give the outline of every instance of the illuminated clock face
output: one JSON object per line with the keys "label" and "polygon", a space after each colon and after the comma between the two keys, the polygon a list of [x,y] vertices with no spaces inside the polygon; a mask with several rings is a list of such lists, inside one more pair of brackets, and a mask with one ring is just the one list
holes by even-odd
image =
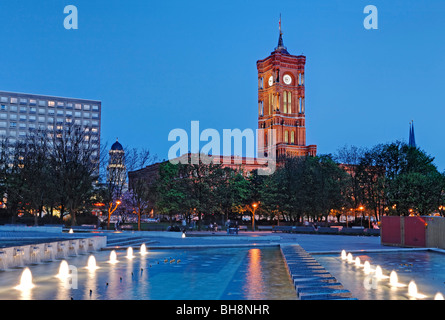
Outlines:
{"label": "illuminated clock face", "polygon": [[268,81],[269,86],[272,86],[273,84],[273,76],[270,76],[269,80]]}
{"label": "illuminated clock face", "polygon": [[283,80],[286,85],[287,85],[291,84],[292,80],[291,76],[290,76],[286,74],[285,76],[284,74]]}

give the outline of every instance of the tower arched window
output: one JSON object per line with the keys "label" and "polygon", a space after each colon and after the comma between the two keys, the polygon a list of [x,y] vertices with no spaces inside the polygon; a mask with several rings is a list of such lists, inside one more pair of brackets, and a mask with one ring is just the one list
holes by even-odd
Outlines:
{"label": "tower arched window", "polygon": [[285,130],[284,135],[284,142],[287,143],[289,142],[289,139],[288,132],[289,131]]}
{"label": "tower arched window", "polygon": [[283,112],[286,113],[292,113],[292,106],[291,108],[292,102],[292,93],[289,91],[284,91],[283,94]]}
{"label": "tower arched window", "polygon": [[292,145],[293,144],[295,143],[295,132],[293,131],[291,131],[291,141],[290,139]]}

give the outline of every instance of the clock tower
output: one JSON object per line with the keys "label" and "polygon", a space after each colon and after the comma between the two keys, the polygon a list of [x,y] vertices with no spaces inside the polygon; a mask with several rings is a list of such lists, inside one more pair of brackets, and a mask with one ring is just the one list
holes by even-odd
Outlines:
{"label": "clock tower", "polygon": [[[267,58],[257,61],[258,77],[258,124],[260,131],[264,136],[264,151],[273,140],[275,144],[276,154],[277,159],[284,156],[304,156],[308,155],[315,156],[317,149],[317,145],[306,145],[305,109],[305,81],[304,81],[306,57],[303,55],[291,55],[284,46],[281,28],[281,17],[280,24],[278,45],[272,53]],[[274,134],[274,140],[270,135]]]}

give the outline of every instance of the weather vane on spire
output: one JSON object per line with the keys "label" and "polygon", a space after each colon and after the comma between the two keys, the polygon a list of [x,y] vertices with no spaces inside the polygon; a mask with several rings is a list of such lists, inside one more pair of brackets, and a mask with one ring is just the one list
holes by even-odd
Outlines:
{"label": "weather vane on spire", "polygon": [[279,30],[280,34],[282,34],[281,23],[281,14],[280,12],[279,25]]}

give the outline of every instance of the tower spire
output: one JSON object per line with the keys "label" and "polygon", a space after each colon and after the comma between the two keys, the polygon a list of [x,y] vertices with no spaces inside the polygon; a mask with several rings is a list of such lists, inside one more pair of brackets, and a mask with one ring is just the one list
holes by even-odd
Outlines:
{"label": "tower spire", "polygon": [[411,148],[412,147],[416,148],[415,136],[414,132],[414,128],[413,119],[410,123],[410,125],[409,140],[408,144]]}
{"label": "tower spire", "polygon": [[285,48],[282,36],[283,35],[281,23],[281,14],[280,12],[279,25],[279,35],[278,46],[274,50],[282,53],[289,54],[286,47]]}

